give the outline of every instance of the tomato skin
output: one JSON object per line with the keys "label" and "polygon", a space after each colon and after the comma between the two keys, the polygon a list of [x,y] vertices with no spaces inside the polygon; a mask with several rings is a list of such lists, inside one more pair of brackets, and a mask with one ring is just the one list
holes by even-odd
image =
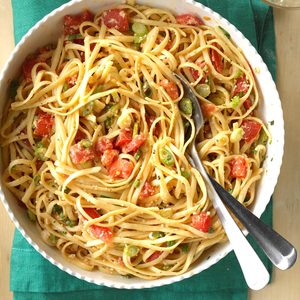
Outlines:
{"label": "tomato skin", "polygon": [[258,135],[260,131],[262,126],[260,123],[253,120],[244,119],[241,125],[241,127],[244,132],[243,139],[248,143],[252,142]]}
{"label": "tomato skin", "polygon": [[243,105],[246,110],[249,110],[252,106],[253,104],[250,98],[248,98],[244,101]]}
{"label": "tomato skin", "polygon": [[81,140],[86,138],[86,137],[85,133],[80,130],[78,130],[76,134],[74,139],[76,143],[80,142]]}
{"label": "tomato skin", "polygon": [[68,15],[64,16],[64,34],[66,35],[75,34],[79,33],[79,30],[80,24],[84,22],[85,21],[93,21],[94,17],[94,16],[89,10],[85,10],[81,13],[76,15]]}
{"label": "tomato skin", "polygon": [[113,162],[109,169],[109,175],[113,178],[120,178],[127,179],[131,174],[133,170],[134,166],[132,162],[125,159],[119,158]]}
{"label": "tomato skin", "polygon": [[246,177],[247,171],[247,163],[244,157],[242,156],[236,156],[229,162],[230,166],[230,176],[233,178],[239,178],[241,179]]}
{"label": "tomato skin", "polygon": [[150,262],[156,259],[160,256],[162,252],[158,251],[156,251],[146,259],[146,262]]}
{"label": "tomato skin", "polygon": [[139,147],[143,145],[145,143],[146,139],[145,135],[143,133],[134,137],[132,141],[122,147],[122,152],[124,153],[128,153],[133,152],[139,149]]}
{"label": "tomato skin", "polygon": [[217,109],[216,105],[209,103],[202,103],[204,104],[200,104],[202,112],[204,117],[207,118],[211,117],[214,113],[215,111],[216,113]]}
{"label": "tomato skin", "polygon": [[125,32],[129,30],[129,22],[128,17],[125,11],[120,9],[109,9],[111,10],[104,11],[103,14],[102,18],[105,25],[109,28],[114,28],[119,31],[121,32]]}
{"label": "tomato skin", "polygon": [[204,23],[202,19],[194,15],[190,14],[184,14],[176,16],[176,22],[179,24],[185,25],[196,26],[204,25]]}
{"label": "tomato skin", "polygon": [[179,97],[179,92],[176,84],[175,83],[170,81],[166,79],[162,80],[161,80],[159,84],[161,86],[165,89],[167,93],[173,101]]}
{"label": "tomato skin", "polygon": [[[90,227],[90,231],[95,237],[100,239],[105,242],[110,242],[112,237],[113,237],[113,233],[111,229],[107,227],[103,227],[95,225],[91,225]],[[84,208],[84,210],[92,219],[99,218],[100,216],[100,214],[93,208]]]}
{"label": "tomato skin", "polygon": [[109,150],[113,149],[113,142],[109,139],[106,137],[101,137],[101,138],[97,140],[95,147],[95,151],[97,155],[101,155],[105,150]]}
{"label": "tomato skin", "polygon": [[[216,50],[212,49],[211,50],[211,60],[213,65],[217,71],[217,72],[222,73],[223,69],[223,65],[222,61],[221,56]],[[213,43],[213,46],[217,47],[217,44],[215,43]]]}
{"label": "tomato skin", "polygon": [[117,147],[121,147],[131,142],[132,140],[132,130],[128,128],[126,128],[121,130],[120,129],[120,133],[117,138],[115,145]]}
{"label": "tomato skin", "polygon": [[149,182],[146,181],[139,195],[139,199],[141,199],[141,200],[149,197],[155,194],[155,190],[153,186],[151,186]]}
{"label": "tomato skin", "polygon": [[104,167],[108,167],[112,164],[114,160],[118,158],[119,152],[118,150],[108,149],[110,150],[105,150],[101,158],[101,163],[102,163]]}
{"label": "tomato skin", "polygon": [[42,111],[41,110],[38,114],[38,118],[36,122],[36,127],[33,133],[34,133],[34,135],[42,137],[47,137],[51,135],[52,131],[53,123],[54,125],[53,115]]}
{"label": "tomato skin", "polygon": [[250,86],[248,80],[246,80],[245,74],[244,76],[241,76],[237,79],[236,84],[233,91],[233,96],[240,94],[245,95],[247,92]]}
{"label": "tomato skin", "polygon": [[212,225],[212,218],[209,212],[201,212],[198,214],[196,214],[192,216],[192,221],[191,226],[203,232],[208,232]]}
{"label": "tomato skin", "polygon": [[91,148],[84,148],[81,144],[80,142],[70,147],[70,155],[71,159],[74,164],[80,164],[86,162],[95,158],[95,155],[94,150],[91,146]]}
{"label": "tomato skin", "polygon": [[[198,71],[198,70],[195,69],[191,67],[189,67],[189,71],[190,71],[192,76],[194,80],[197,80],[198,79],[200,75]],[[204,68],[206,65],[205,61],[197,62],[196,60],[196,65],[200,67],[201,69],[205,69]],[[207,78],[207,72],[204,71],[203,73],[203,77],[201,78],[200,83],[204,83]]]}
{"label": "tomato skin", "polygon": [[[36,55],[29,55],[25,60],[23,63],[22,68],[22,70],[23,76],[27,83],[32,81],[31,72],[36,63],[44,62],[46,61],[42,58]],[[38,67],[37,71],[39,71],[43,68],[39,67]]]}

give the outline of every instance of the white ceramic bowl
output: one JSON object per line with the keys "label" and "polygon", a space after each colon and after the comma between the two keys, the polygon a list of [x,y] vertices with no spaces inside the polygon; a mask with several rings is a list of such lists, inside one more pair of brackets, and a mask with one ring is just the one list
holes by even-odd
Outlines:
{"label": "white ceramic bowl", "polygon": [[[284,135],[284,127],[282,109],[277,90],[268,69],[252,45],[238,30],[225,19],[210,9],[194,1],[152,0],[139,0],[138,3],[156,7],[171,8],[174,13],[193,13],[202,17],[207,16],[212,19],[205,22],[209,25],[220,25],[230,33],[232,38],[243,51],[253,69],[258,69],[259,73],[256,76],[263,100],[260,104],[260,115],[265,122],[275,121],[273,126],[269,126],[273,139],[272,144],[268,145],[267,157],[264,163],[265,172],[258,186],[253,211],[257,216],[261,216],[267,205],[274,190],[279,173],[283,155]],[[136,278],[128,279],[120,276],[108,275],[97,271],[91,272],[82,270],[64,259],[56,249],[45,244],[42,240],[35,226],[28,220],[25,210],[19,206],[9,191],[2,185],[0,192],[1,199],[9,215],[16,227],[33,247],[43,256],[59,268],[70,274],[86,281],[110,287],[132,289],[147,288],[169,284],[188,278],[210,267],[228,254],[232,249],[229,243],[217,246],[205,256],[187,272],[183,275],[150,281]],[[27,55],[33,52],[39,47],[56,41],[63,29],[63,15],[80,13],[83,9],[88,8],[92,11],[98,11],[100,7],[109,7],[121,1],[105,0],[100,1],[90,0],[76,0],[63,5],[46,16],[29,31],[15,48],[5,66],[0,76],[0,110],[1,112],[7,99],[9,82],[13,79],[18,77],[21,65]],[[0,172],[2,173],[3,169],[1,161]]]}

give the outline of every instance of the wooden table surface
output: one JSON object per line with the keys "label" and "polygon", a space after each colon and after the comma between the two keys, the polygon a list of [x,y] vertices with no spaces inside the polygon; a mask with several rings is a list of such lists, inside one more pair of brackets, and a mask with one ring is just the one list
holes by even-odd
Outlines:
{"label": "wooden table surface", "polygon": [[[300,141],[300,127],[299,123],[300,113],[300,84],[299,80],[300,60],[300,10],[286,10],[274,9],[275,21],[278,72],[277,81],[277,86],[281,97],[284,114],[286,135],[285,140],[285,153],[280,177],[275,191],[274,204],[274,228],[282,234],[295,245],[300,252],[300,235],[298,229],[300,229],[300,161],[299,157]],[[256,292],[252,291],[249,292],[249,299],[254,300],[258,299],[271,300],[295,300],[300,299],[300,260],[299,260],[291,270],[285,271],[275,270],[272,283],[261,291]],[[0,246],[0,300],[8,300],[12,299],[12,294],[9,290],[9,266],[11,246],[14,227],[1,202],[0,207],[0,235],[1,239]],[[0,43],[1,47],[0,56],[0,67],[1,69],[13,48],[14,43],[13,38],[13,31],[11,5],[10,0],[0,0]]]}

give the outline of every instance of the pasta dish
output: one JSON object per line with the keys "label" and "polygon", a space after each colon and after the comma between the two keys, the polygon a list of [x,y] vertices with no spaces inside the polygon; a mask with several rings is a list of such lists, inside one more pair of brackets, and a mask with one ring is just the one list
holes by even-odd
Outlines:
{"label": "pasta dish", "polygon": [[12,83],[9,103],[1,127],[1,142],[5,171],[1,180],[26,210],[29,218],[37,227],[46,243],[57,248],[65,258],[83,269],[146,279],[154,279],[182,274],[209,248],[227,240],[224,231],[208,196],[205,183],[198,170],[192,167],[186,157],[195,134],[195,127],[192,119],[193,109],[191,100],[184,95],[183,87],[173,73],[182,74],[190,84],[199,100],[206,121],[197,139],[197,150],[206,170],[240,202],[248,206],[254,201],[256,185],[263,173],[262,163],[266,152],[266,143],[270,137],[266,127],[256,112],[259,96],[253,72],[245,57],[226,30],[219,26],[213,27],[207,26],[204,19],[192,14],[175,15],[167,10],[133,4],[124,4],[93,13],[88,10],[64,17],[62,33],[56,44],[47,45],[27,57],[23,63],[20,78]]}

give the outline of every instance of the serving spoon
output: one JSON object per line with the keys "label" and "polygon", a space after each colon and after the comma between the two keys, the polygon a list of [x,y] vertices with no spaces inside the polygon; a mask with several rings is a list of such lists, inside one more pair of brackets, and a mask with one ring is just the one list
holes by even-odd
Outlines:
{"label": "serving spoon", "polygon": [[[259,290],[266,286],[269,282],[270,276],[264,265],[259,258],[231,216],[214,188],[206,171],[198,155],[195,144],[195,137],[193,141],[191,144],[190,154],[193,160],[191,163],[198,169],[206,182],[208,195],[216,211],[238,260],[248,287],[254,290]],[[184,90],[184,94],[193,102],[193,118],[195,126],[195,136],[196,137],[204,123],[202,112],[198,100],[187,81],[178,74],[174,74],[181,82]]]}

